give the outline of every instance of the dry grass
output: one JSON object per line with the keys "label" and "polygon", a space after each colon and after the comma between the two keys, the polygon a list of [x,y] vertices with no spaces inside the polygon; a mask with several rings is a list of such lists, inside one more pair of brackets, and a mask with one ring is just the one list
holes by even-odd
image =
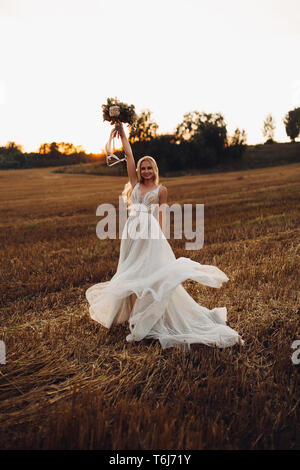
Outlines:
{"label": "dry grass", "polygon": [[189,353],[174,349],[162,350],[158,342],[145,340],[137,344],[126,343],[127,325],[116,326],[108,331],[89,317],[85,291],[91,284],[110,279],[116,270],[119,252],[119,240],[100,241],[96,236],[96,207],[103,202],[116,203],[127,178],[56,174],[49,168],[0,172],[1,250],[1,321],[0,338],[6,342],[8,363],[0,366],[0,440],[2,449],[300,449],[299,398],[300,365],[291,363],[292,341],[300,338],[298,281],[299,277],[299,164],[232,173],[161,179],[168,188],[170,203],[205,203],[205,241],[201,251],[185,251],[182,240],[169,240],[177,256],[187,256],[204,264],[217,265],[231,280],[220,289],[213,289],[188,280],[184,284],[189,293],[201,304],[209,308],[227,306],[229,326],[240,332],[246,343],[244,348],[236,346],[222,350],[195,344]]}

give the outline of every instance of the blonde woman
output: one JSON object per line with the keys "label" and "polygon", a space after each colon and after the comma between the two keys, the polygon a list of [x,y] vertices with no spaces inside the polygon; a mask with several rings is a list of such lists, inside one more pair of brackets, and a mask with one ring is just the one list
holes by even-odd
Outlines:
{"label": "blonde woman", "polygon": [[92,318],[107,328],[111,328],[115,324],[128,322],[130,331],[126,338],[129,343],[147,338],[159,340],[162,348],[175,347],[189,349],[192,343],[201,343],[210,346],[225,347],[244,343],[240,335],[226,324],[227,316],[227,307],[209,309],[194,301],[181,284],[186,280],[191,279],[207,286],[218,288],[230,279],[219,268],[209,265],[203,265],[186,257],[176,258],[173,251],[164,234],[162,207],[167,207],[167,188],[159,183],[159,171],[154,158],[150,156],[145,156],[139,159],[136,167],[131,147],[122,124],[118,123],[112,131],[111,136],[120,135],[125,153],[129,181],[125,186],[122,195],[130,211],[122,233],[119,261],[116,272],[110,281],[95,284],[86,291],[86,297],[90,305],[89,311]]}

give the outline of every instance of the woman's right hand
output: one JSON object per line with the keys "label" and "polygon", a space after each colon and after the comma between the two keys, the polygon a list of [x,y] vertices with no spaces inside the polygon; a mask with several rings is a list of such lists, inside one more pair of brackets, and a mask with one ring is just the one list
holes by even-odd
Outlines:
{"label": "woman's right hand", "polygon": [[117,132],[119,137],[122,137],[124,134],[124,130],[123,125],[121,121],[118,121],[115,126],[115,128]]}

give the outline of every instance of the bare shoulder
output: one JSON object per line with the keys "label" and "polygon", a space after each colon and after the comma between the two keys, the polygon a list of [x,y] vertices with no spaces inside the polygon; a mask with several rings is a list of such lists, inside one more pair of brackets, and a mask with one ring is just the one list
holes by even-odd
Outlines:
{"label": "bare shoulder", "polygon": [[168,190],[167,190],[166,186],[162,185],[161,185],[159,189],[159,192],[158,192],[160,203],[163,203],[167,201]]}
{"label": "bare shoulder", "polygon": [[167,187],[163,185],[160,185],[159,193],[161,193],[166,192],[167,194]]}

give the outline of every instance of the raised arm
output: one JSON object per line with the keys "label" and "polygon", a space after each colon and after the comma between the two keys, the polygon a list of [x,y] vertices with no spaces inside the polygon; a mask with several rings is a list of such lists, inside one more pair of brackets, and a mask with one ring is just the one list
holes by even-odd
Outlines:
{"label": "raised arm", "polygon": [[138,180],[137,178],[136,167],[131,147],[129,142],[126,136],[124,128],[122,122],[118,122],[115,127],[121,138],[124,151],[126,156],[127,170],[129,179],[132,186],[133,187],[134,187]]}

